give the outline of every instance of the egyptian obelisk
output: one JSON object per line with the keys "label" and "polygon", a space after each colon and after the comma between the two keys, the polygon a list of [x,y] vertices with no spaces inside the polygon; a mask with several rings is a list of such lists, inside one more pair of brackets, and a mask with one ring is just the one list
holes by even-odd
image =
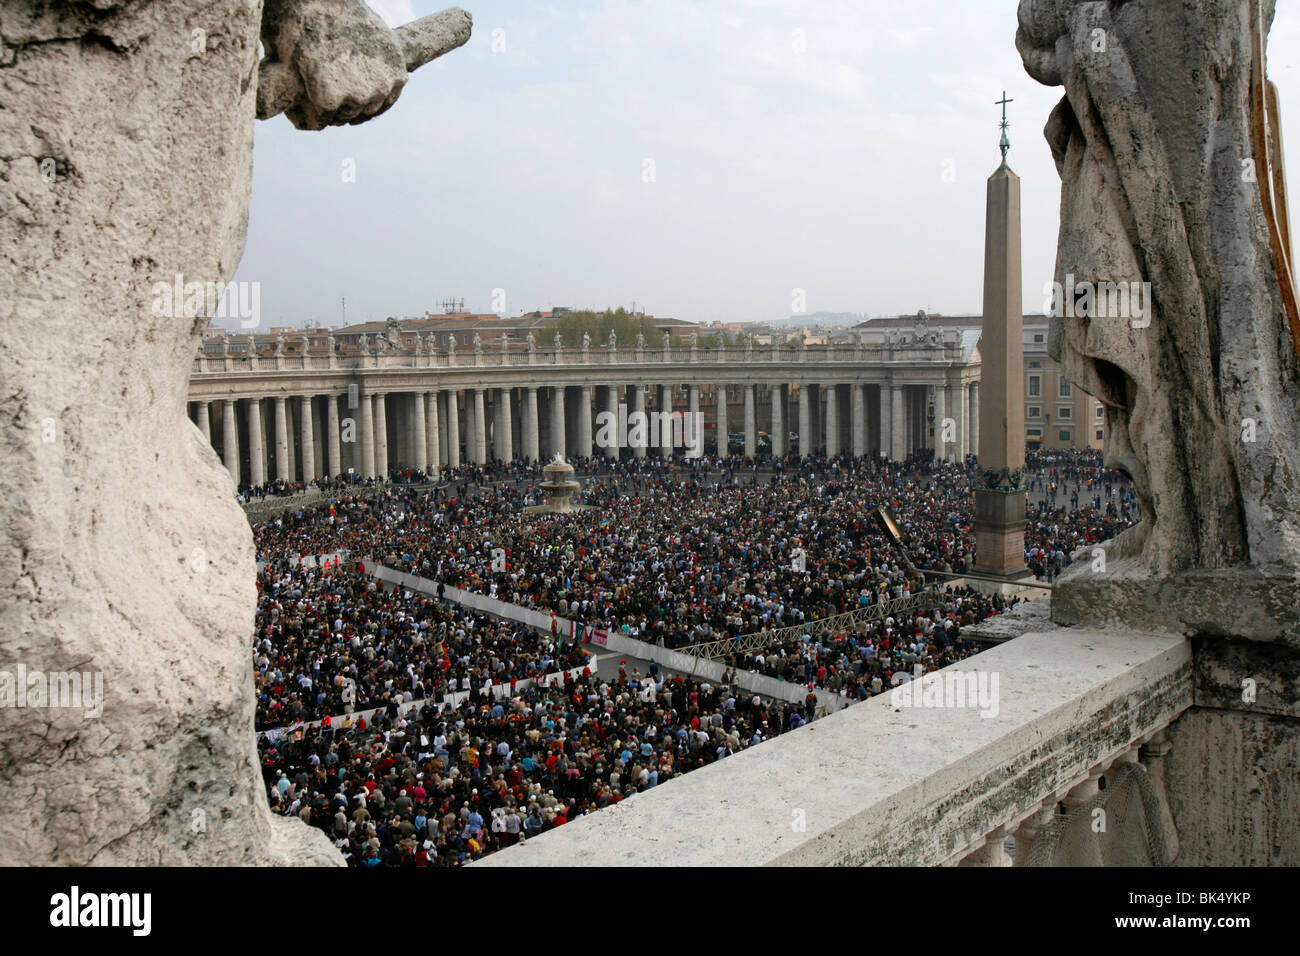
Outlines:
{"label": "egyptian obelisk", "polygon": [[1001,164],[987,180],[983,313],[980,349],[982,361],[978,459],[979,467],[975,482],[976,573],[1014,582],[1028,576],[1024,555],[1026,512],[1023,357],[1020,216],[1020,180],[1006,163],[1007,140],[1006,102],[1010,102],[1003,93]]}

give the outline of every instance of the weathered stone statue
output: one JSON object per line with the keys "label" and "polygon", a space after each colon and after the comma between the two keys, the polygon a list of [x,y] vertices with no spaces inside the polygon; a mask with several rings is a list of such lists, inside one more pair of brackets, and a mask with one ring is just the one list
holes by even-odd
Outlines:
{"label": "weathered stone statue", "polygon": [[526,337],[526,347],[528,352],[532,352],[535,351],[536,345],[534,333],[529,331]]}
{"label": "weathered stone statue", "polygon": [[1057,582],[1050,601],[1053,621],[1111,629],[1175,629],[1190,637],[1189,707],[1165,731],[1166,784],[1182,865],[1298,865],[1300,856],[1294,808],[1300,803],[1300,601],[1300,387],[1297,358],[1300,328],[1286,210],[1276,93],[1265,77],[1265,46],[1274,0],[1210,0],[1181,4],[1021,0],[1017,46],[1032,77],[1066,91],[1044,129],[1062,179],[1061,221],[1049,350],[1072,381],[1104,403],[1108,428],[1105,461],[1132,476],[1143,520],[1097,554],[1084,553]]}
{"label": "weathered stone statue", "polygon": [[[362,122],[392,105],[406,79],[411,44],[357,0],[106,0],[82,3],[6,0],[0,22],[4,117],[0,130],[0,337],[19,346],[0,348],[0,456],[0,576],[7,584],[0,610],[0,665],[9,673],[85,675],[80,706],[0,706],[0,865],[339,863],[340,857],[320,831],[270,815],[255,749],[251,633],[255,602],[253,541],[227,471],[186,414],[186,387],[195,348],[209,317],[154,311],[150,294],[156,283],[197,282],[224,289],[241,259],[248,213],[256,100],[273,91],[300,128]],[[258,40],[267,50],[278,87],[259,89]],[[93,701],[94,674],[100,675],[102,713]]]}
{"label": "weathered stone statue", "polygon": [[608,339],[608,348],[613,351],[617,346],[617,339],[616,332],[611,328]]}
{"label": "weathered stone statue", "polygon": [[284,349],[285,341],[283,333],[277,333],[274,340],[272,355],[278,358],[284,356]]}
{"label": "weathered stone statue", "polygon": [[582,347],[583,351],[589,350],[591,343],[591,338],[588,331],[584,330],[582,340]]}
{"label": "weathered stone statue", "polygon": [[636,347],[638,351],[644,349],[645,343],[645,338],[642,332],[638,331],[636,338]]}
{"label": "weathered stone statue", "polygon": [[[1081,561],[1054,592],[1053,617],[1066,622],[1144,615],[1222,633],[1252,633],[1260,621],[1253,607],[1268,606],[1278,613],[1272,634],[1300,649],[1300,612],[1295,599],[1300,573],[1300,394],[1293,332],[1295,292],[1277,227],[1285,222],[1273,176],[1281,176],[1280,141],[1264,75],[1263,46],[1274,4],[1220,0],[1163,8],[1054,0],[1022,0],[1017,45],[1033,78],[1066,91],[1045,129],[1063,181],[1057,279],[1065,288],[1048,346],[1073,382],[1098,398],[1107,409],[1107,462],[1132,476],[1142,508],[1143,522],[1115,540],[1104,574]],[[1079,290],[1108,290],[1112,282],[1119,293],[1087,301]]]}
{"label": "weathered stone statue", "polygon": [[479,332],[474,332],[472,340],[472,346],[475,354],[481,354],[483,350],[481,338]]}

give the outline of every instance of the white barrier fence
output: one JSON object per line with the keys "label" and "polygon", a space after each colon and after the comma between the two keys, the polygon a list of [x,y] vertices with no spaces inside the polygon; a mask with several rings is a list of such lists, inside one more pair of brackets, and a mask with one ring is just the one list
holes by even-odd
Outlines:
{"label": "white barrier fence", "polygon": [[[594,630],[588,646],[605,648],[617,654],[654,661],[662,667],[682,674],[716,682],[720,681],[726,668],[721,662],[703,659],[648,643],[612,631]],[[552,621],[556,621],[561,634],[566,637],[576,633],[586,639],[585,627],[568,619],[444,584],[442,597],[467,608],[522,623],[549,633]],[[808,692],[807,686],[737,669],[733,682],[741,688],[770,698],[802,704]],[[438,582],[386,567],[367,558],[362,560],[367,573],[378,580],[419,593],[438,596]],[[832,714],[854,702],[825,690],[816,691],[819,710]]]}

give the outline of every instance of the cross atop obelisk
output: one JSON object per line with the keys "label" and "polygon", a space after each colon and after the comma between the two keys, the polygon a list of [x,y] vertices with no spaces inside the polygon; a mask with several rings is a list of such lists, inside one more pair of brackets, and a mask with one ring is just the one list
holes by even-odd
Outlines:
{"label": "cross atop obelisk", "polygon": [[1009,124],[1006,115],[1006,104],[1010,102],[1014,102],[1014,99],[1007,98],[1005,89],[1002,93],[1002,99],[995,101],[995,105],[1002,105],[1002,116],[1000,124],[1000,128],[1002,132],[1000,143],[1000,148],[1002,157],[1002,161],[1005,165],[1006,155],[1010,145],[1007,131]]}

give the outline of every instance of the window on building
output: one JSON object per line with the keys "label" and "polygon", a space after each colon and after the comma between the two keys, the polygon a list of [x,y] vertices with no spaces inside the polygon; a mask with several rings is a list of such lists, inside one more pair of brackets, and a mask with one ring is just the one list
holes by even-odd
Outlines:
{"label": "window on building", "polygon": [[1072,397],[1072,387],[1070,382],[1063,376],[1058,376],[1058,391],[1059,397]]}
{"label": "window on building", "polygon": [[1035,334],[1033,337],[1033,343],[1040,343],[1044,342],[1044,334]]}
{"label": "window on building", "polygon": [[1095,438],[1099,441],[1103,440],[1103,430],[1097,429],[1095,433]]}
{"label": "window on building", "polygon": [[1104,420],[1104,409],[1102,405],[1097,405],[1095,409],[1095,419],[1099,421]]}
{"label": "window on building", "polygon": [[1028,417],[1032,419],[1036,419],[1041,417],[1041,406],[1029,406],[1028,411]]}
{"label": "window on building", "polygon": [[1058,420],[1065,419],[1072,419],[1073,408],[1070,406],[1058,406],[1057,416]]}
{"label": "window on building", "polygon": [[1059,440],[1063,442],[1070,441],[1071,437],[1071,432],[1068,430],[1061,430],[1059,433]]}
{"label": "window on building", "polygon": [[1041,363],[1036,361],[1032,361],[1028,364],[1030,368],[1041,368]]}
{"label": "window on building", "polygon": [[1028,394],[1032,397],[1038,397],[1042,395],[1041,382],[1041,375],[1030,375],[1028,381]]}

